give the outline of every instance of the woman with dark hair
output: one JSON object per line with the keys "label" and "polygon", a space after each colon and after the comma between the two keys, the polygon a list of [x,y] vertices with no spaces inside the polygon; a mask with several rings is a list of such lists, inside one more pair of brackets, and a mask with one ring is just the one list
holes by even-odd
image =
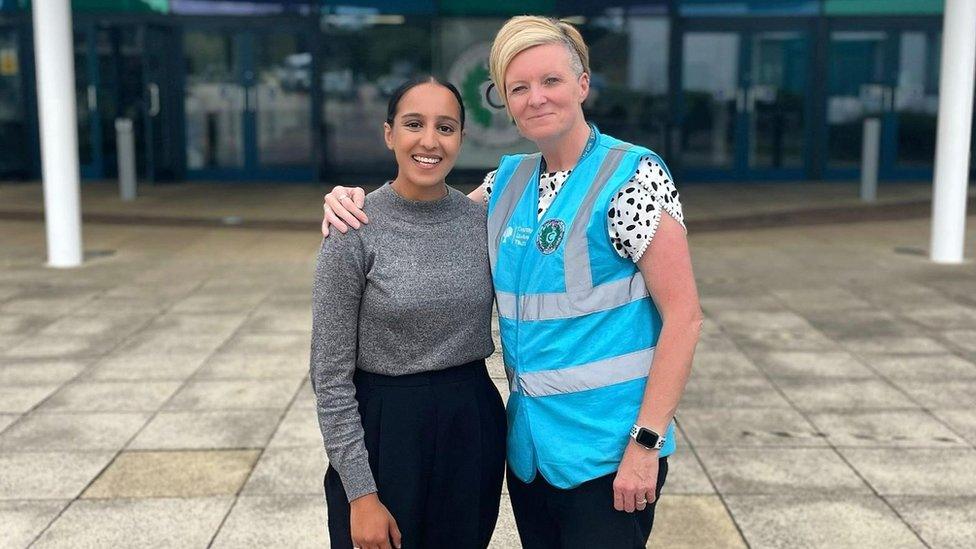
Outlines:
{"label": "woman with dark hair", "polygon": [[321,429],[330,464],[324,480],[332,548],[486,548],[497,520],[504,467],[506,420],[501,398],[488,375],[484,361],[494,350],[489,326],[493,296],[488,262],[485,209],[446,185],[445,178],[454,165],[463,139],[464,109],[459,92],[451,85],[430,76],[405,82],[391,97],[383,135],[398,164],[397,177],[365,197],[364,211],[375,219],[367,228],[324,240],[319,254],[313,293],[313,331],[311,353],[311,377]]}

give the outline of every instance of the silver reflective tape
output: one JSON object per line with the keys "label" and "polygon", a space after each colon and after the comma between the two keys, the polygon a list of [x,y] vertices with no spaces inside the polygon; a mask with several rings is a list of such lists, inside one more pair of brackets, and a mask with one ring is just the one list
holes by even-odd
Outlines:
{"label": "silver reflective tape", "polygon": [[505,371],[509,386],[510,392],[518,392],[518,387],[514,383],[515,378],[515,374],[513,370],[507,366],[505,366]]}
{"label": "silver reflective tape", "polygon": [[516,305],[517,296],[513,293],[496,290],[495,294],[498,313],[500,317],[516,320],[517,309]]}
{"label": "silver reflective tape", "polygon": [[[532,294],[523,296],[520,314],[521,320],[532,321],[570,318],[615,308],[646,297],[649,293],[641,273],[637,272],[630,277],[597,286],[589,290],[566,293],[552,293]],[[509,294],[511,301],[511,315],[502,315],[514,319],[515,295]],[[501,316],[501,297],[499,292],[499,313]]]}
{"label": "silver reflective tape", "polygon": [[541,153],[535,153],[523,157],[509,182],[504,188],[488,219],[488,236],[490,265],[493,271],[496,265],[498,248],[501,241],[503,230],[508,223],[532,176],[538,164]]}
{"label": "silver reflective tape", "polygon": [[564,250],[564,270],[565,286],[568,292],[586,290],[592,287],[588,242],[586,235],[587,225],[593,210],[595,201],[610,177],[618,168],[628,148],[612,148],[604,159],[575,217],[569,232],[566,237],[566,242]]}
{"label": "silver reflective tape", "polygon": [[633,380],[647,377],[650,372],[654,349],[650,348],[620,356],[562,369],[518,374],[518,383],[523,394],[527,396],[536,397],[570,393],[601,388]]}

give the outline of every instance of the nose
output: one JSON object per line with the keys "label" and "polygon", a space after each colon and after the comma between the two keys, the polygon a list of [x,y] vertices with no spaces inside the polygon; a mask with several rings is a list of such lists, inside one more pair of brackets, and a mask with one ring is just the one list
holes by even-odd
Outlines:
{"label": "nose", "polygon": [[539,87],[535,86],[531,86],[529,91],[529,95],[528,100],[530,106],[535,107],[539,107],[543,105],[547,100],[545,96],[544,91]]}
{"label": "nose", "polygon": [[432,125],[425,128],[421,136],[420,145],[426,149],[435,149],[438,145],[436,129]]}

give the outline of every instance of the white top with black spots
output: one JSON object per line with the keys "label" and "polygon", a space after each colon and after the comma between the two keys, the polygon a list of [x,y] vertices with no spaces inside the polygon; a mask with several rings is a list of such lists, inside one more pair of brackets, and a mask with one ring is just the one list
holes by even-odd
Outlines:
{"label": "white top with black spots", "polygon": [[[611,201],[607,214],[607,226],[609,237],[620,257],[630,258],[637,263],[650,243],[659,224],[662,210],[666,212],[684,227],[682,209],[678,193],[674,184],[660,165],[649,157],[643,157],[640,162],[636,173]],[[567,170],[541,174],[539,185],[539,204],[538,217],[541,218],[572,171]],[[496,171],[486,174],[483,185],[486,204],[491,194]]]}

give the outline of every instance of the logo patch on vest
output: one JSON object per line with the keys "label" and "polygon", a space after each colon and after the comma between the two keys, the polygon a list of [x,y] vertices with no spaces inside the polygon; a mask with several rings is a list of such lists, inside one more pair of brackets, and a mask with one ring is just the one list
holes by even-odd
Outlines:
{"label": "logo patch on vest", "polygon": [[557,249],[563,238],[565,231],[565,224],[562,220],[556,219],[550,219],[543,224],[539,230],[536,243],[538,248],[542,253],[547,255],[552,253]]}

